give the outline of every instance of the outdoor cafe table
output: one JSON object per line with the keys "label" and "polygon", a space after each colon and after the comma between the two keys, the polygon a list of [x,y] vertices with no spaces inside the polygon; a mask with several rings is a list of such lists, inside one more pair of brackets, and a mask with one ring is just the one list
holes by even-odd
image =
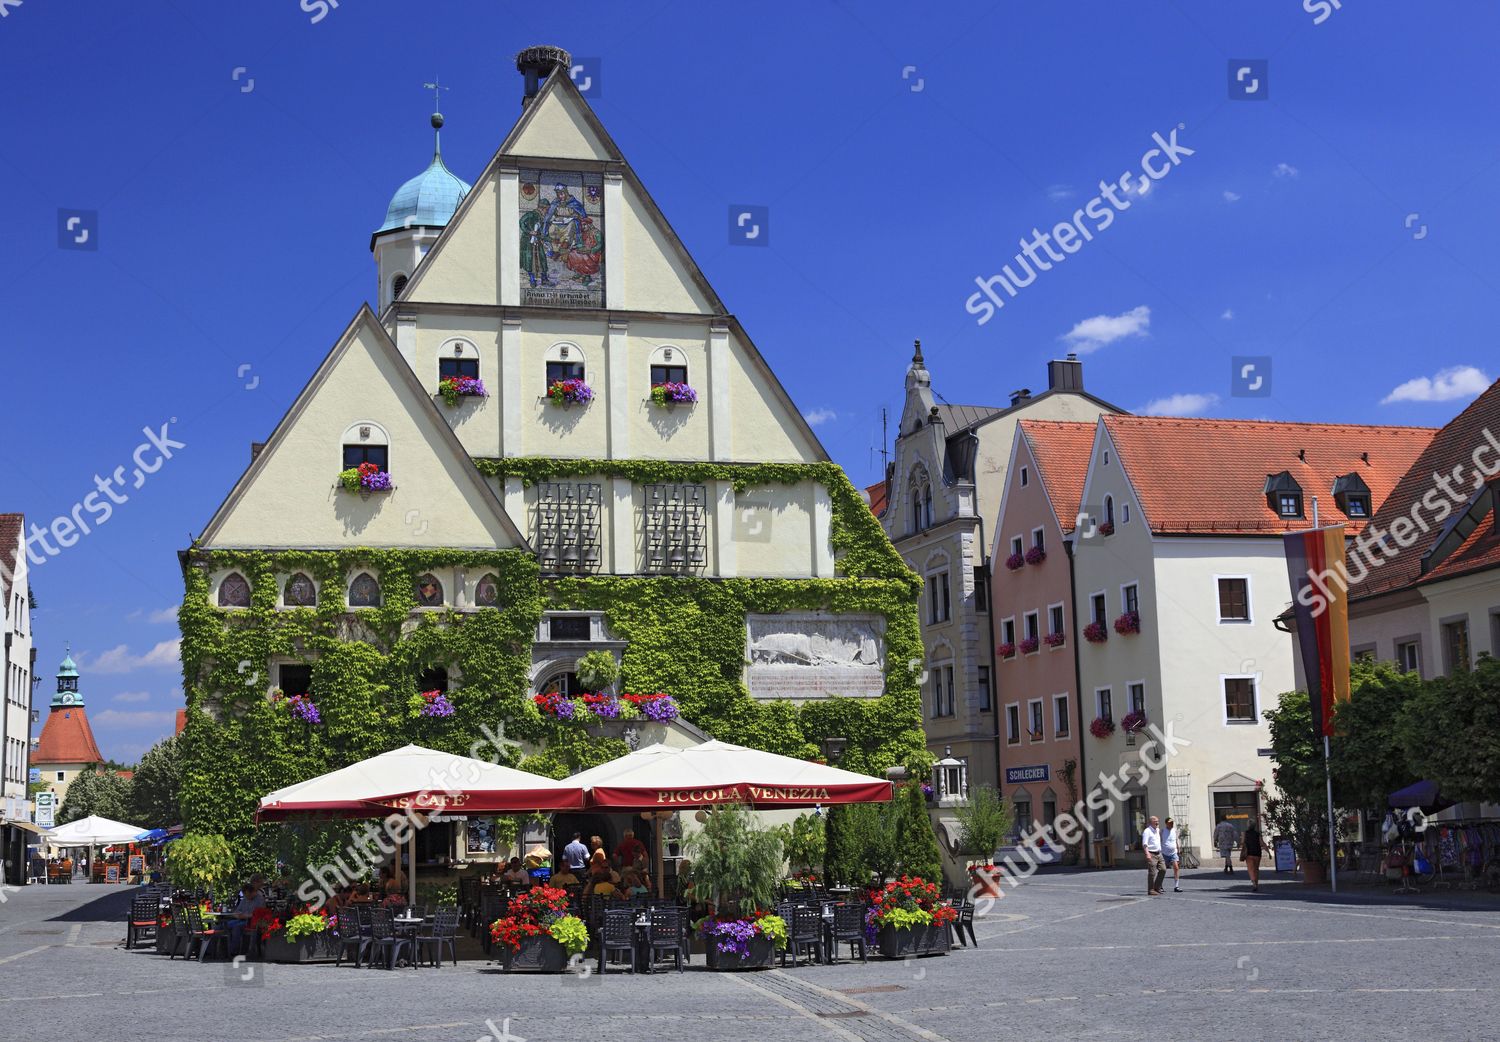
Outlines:
{"label": "outdoor cafe table", "polygon": [[409,965],[413,968],[420,968],[416,952],[416,933],[419,926],[425,921],[424,917],[404,913],[391,918],[396,931],[410,941],[408,960]]}

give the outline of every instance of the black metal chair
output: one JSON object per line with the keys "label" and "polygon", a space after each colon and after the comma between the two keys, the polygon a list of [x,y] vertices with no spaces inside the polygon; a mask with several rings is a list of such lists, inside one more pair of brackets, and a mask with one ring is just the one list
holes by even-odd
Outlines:
{"label": "black metal chair", "polygon": [[441,968],[443,949],[447,948],[456,967],[457,963],[456,941],[459,919],[458,909],[453,907],[444,907],[436,910],[426,921],[415,937],[416,951],[413,956],[419,960],[424,950],[431,956],[431,965]]}
{"label": "black metal chair", "polygon": [[857,946],[861,962],[867,962],[867,938],[865,930],[865,910],[860,904],[841,904],[835,906],[829,939],[830,945],[829,960],[836,961],[840,944],[849,944],[851,960]]}
{"label": "black metal chair", "polygon": [[204,961],[211,950],[217,945],[222,945],[225,957],[229,958],[229,935],[227,931],[219,929],[216,922],[213,927],[205,926],[200,909],[195,905],[189,905],[184,910],[186,918],[188,941],[184,957],[191,958],[196,945],[200,963]]}
{"label": "black metal chair", "polygon": [[155,940],[160,912],[160,899],[153,890],[152,892],[137,894],[132,900],[127,925],[126,950],[133,949],[137,940]]}
{"label": "black metal chair", "polygon": [[335,964],[342,966],[342,960],[348,950],[352,948],[355,968],[361,967],[363,957],[370,944],[370,937],[362,930],[359,917],[356,911],[351,908],[339,910],[336,914],[335,925],[340,950]]}
{"label": "black metal chair", "polygon": [[[666,906],[649,909],[646,913],[647,918],[646,937],[647,971],[653,972],[659,953],[670,955],[678,972],[684,972],[684,962],[682,941],[683,925],[681,911]],[[630,915],[638,914],[639,909],[630,909]]]}
{"label": "black metal chair", "polygon": [[624,953],[631,973],[636,972],[636,940],[635,925],[636,913],[629,908],[609,908],[602,913],[602,921],[596,931],[599,947],[599,974],[606,974],[611,953]]}
{"label": "black metal chair", "polygon": [[508,898],[497,889],[491,888],[482,888],[480,892],[479,918],[474,925],[475,934],[480,940],[484,953],[489,956],[493,942],[490,931],[491,925],[495,920],[503,917],[508,906]]}
{"label": "black metal chair", "polygon": [[377,957],[381,958],[388,970],[393,969],[401,954],[408,944],[408,940],[397,933],[393,920],[393,913],[388,909],[375,907],[372,911],[372,932],[370,941],[371,955],[371,966],[375,965]]}
{"label": "black metal chair", "polygon": [[797,964],[804,950],[816,954],[816,962],[824,959],[823,920],[819,910],[802,906],[793,906],[791,918],[787,919],[788,935],[787,947],[782,952],[781,959],[782,967],[786,965],[787,953],[791,953],[793,966]]}
{"label": "black metal chair", "polygon": [[[978,947],[977,938],[974,928],[975,904],[965,897],[953,903],[953,907],[958,914],[958,918],[953,922],[953,930],[960,944],[965,947],[972,945]],[[968,940],[964,939],[967,930]]]}

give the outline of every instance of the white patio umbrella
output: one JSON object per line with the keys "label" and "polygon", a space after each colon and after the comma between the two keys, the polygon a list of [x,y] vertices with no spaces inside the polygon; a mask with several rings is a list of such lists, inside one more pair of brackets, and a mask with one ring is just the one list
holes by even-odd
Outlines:
{"label": "white patio umbrella", "polygon": [[90,865],[94,860],[94,846],[133,842],[143,830],[138,826],[123,823],[98,816],[92,815],[54,828],[46,838],[46,842],[56,847],[79,847],[86,846],[90,848]]}
{"label": "white patio umbrella", "polygon": [[[568,783],[586,788],[588,805],[593,808],[657,813],[738,803],[761,809],[811,807],[820,805],[890,801],[893,787],[889,781],[813,762],[714,740],[682,749],[657,743],[569,777]],[[660,856],[660,828],[653,829],[658,895],[662,887]]]}
{"label": "white patio umbrella", "polygon": [[[573,781],[558,781],[490,762],[413,745],[408,745],[273,792],[260,799],[256,821],[278,821],[300,818],[381,818],[395,811],[419,811],[425,814],[452,812],[468,814],[582,809],[582,789]],[[409,899],[415,903],[415,832],[409,842]]]}

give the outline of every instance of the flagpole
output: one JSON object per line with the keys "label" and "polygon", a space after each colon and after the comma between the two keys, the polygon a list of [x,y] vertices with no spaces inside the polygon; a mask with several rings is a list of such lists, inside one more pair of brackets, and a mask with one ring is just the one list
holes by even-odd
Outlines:
{"label": "flagpole", "polygon": [[[1330,759],[1330,744],[1328,734],[1329,721],[1323,720],[1322,725],[1328,824],[1330,847],[1329,875],[1332,893],[1337,893],[1337,859],[1336,834]],[[1319,525],[1318,497],[1312,497],[1313,529],[1318,529]]]}

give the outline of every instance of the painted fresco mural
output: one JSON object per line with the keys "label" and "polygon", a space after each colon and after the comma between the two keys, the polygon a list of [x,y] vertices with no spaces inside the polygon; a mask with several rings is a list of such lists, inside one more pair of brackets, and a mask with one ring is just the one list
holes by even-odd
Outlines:
{"label": "painted fresco mural", "polygon": [[575,171],[522,170],[520,177],[520,274],[522,303],[571,307],[603,307],[604,268],[603,176],[597,172]]}

